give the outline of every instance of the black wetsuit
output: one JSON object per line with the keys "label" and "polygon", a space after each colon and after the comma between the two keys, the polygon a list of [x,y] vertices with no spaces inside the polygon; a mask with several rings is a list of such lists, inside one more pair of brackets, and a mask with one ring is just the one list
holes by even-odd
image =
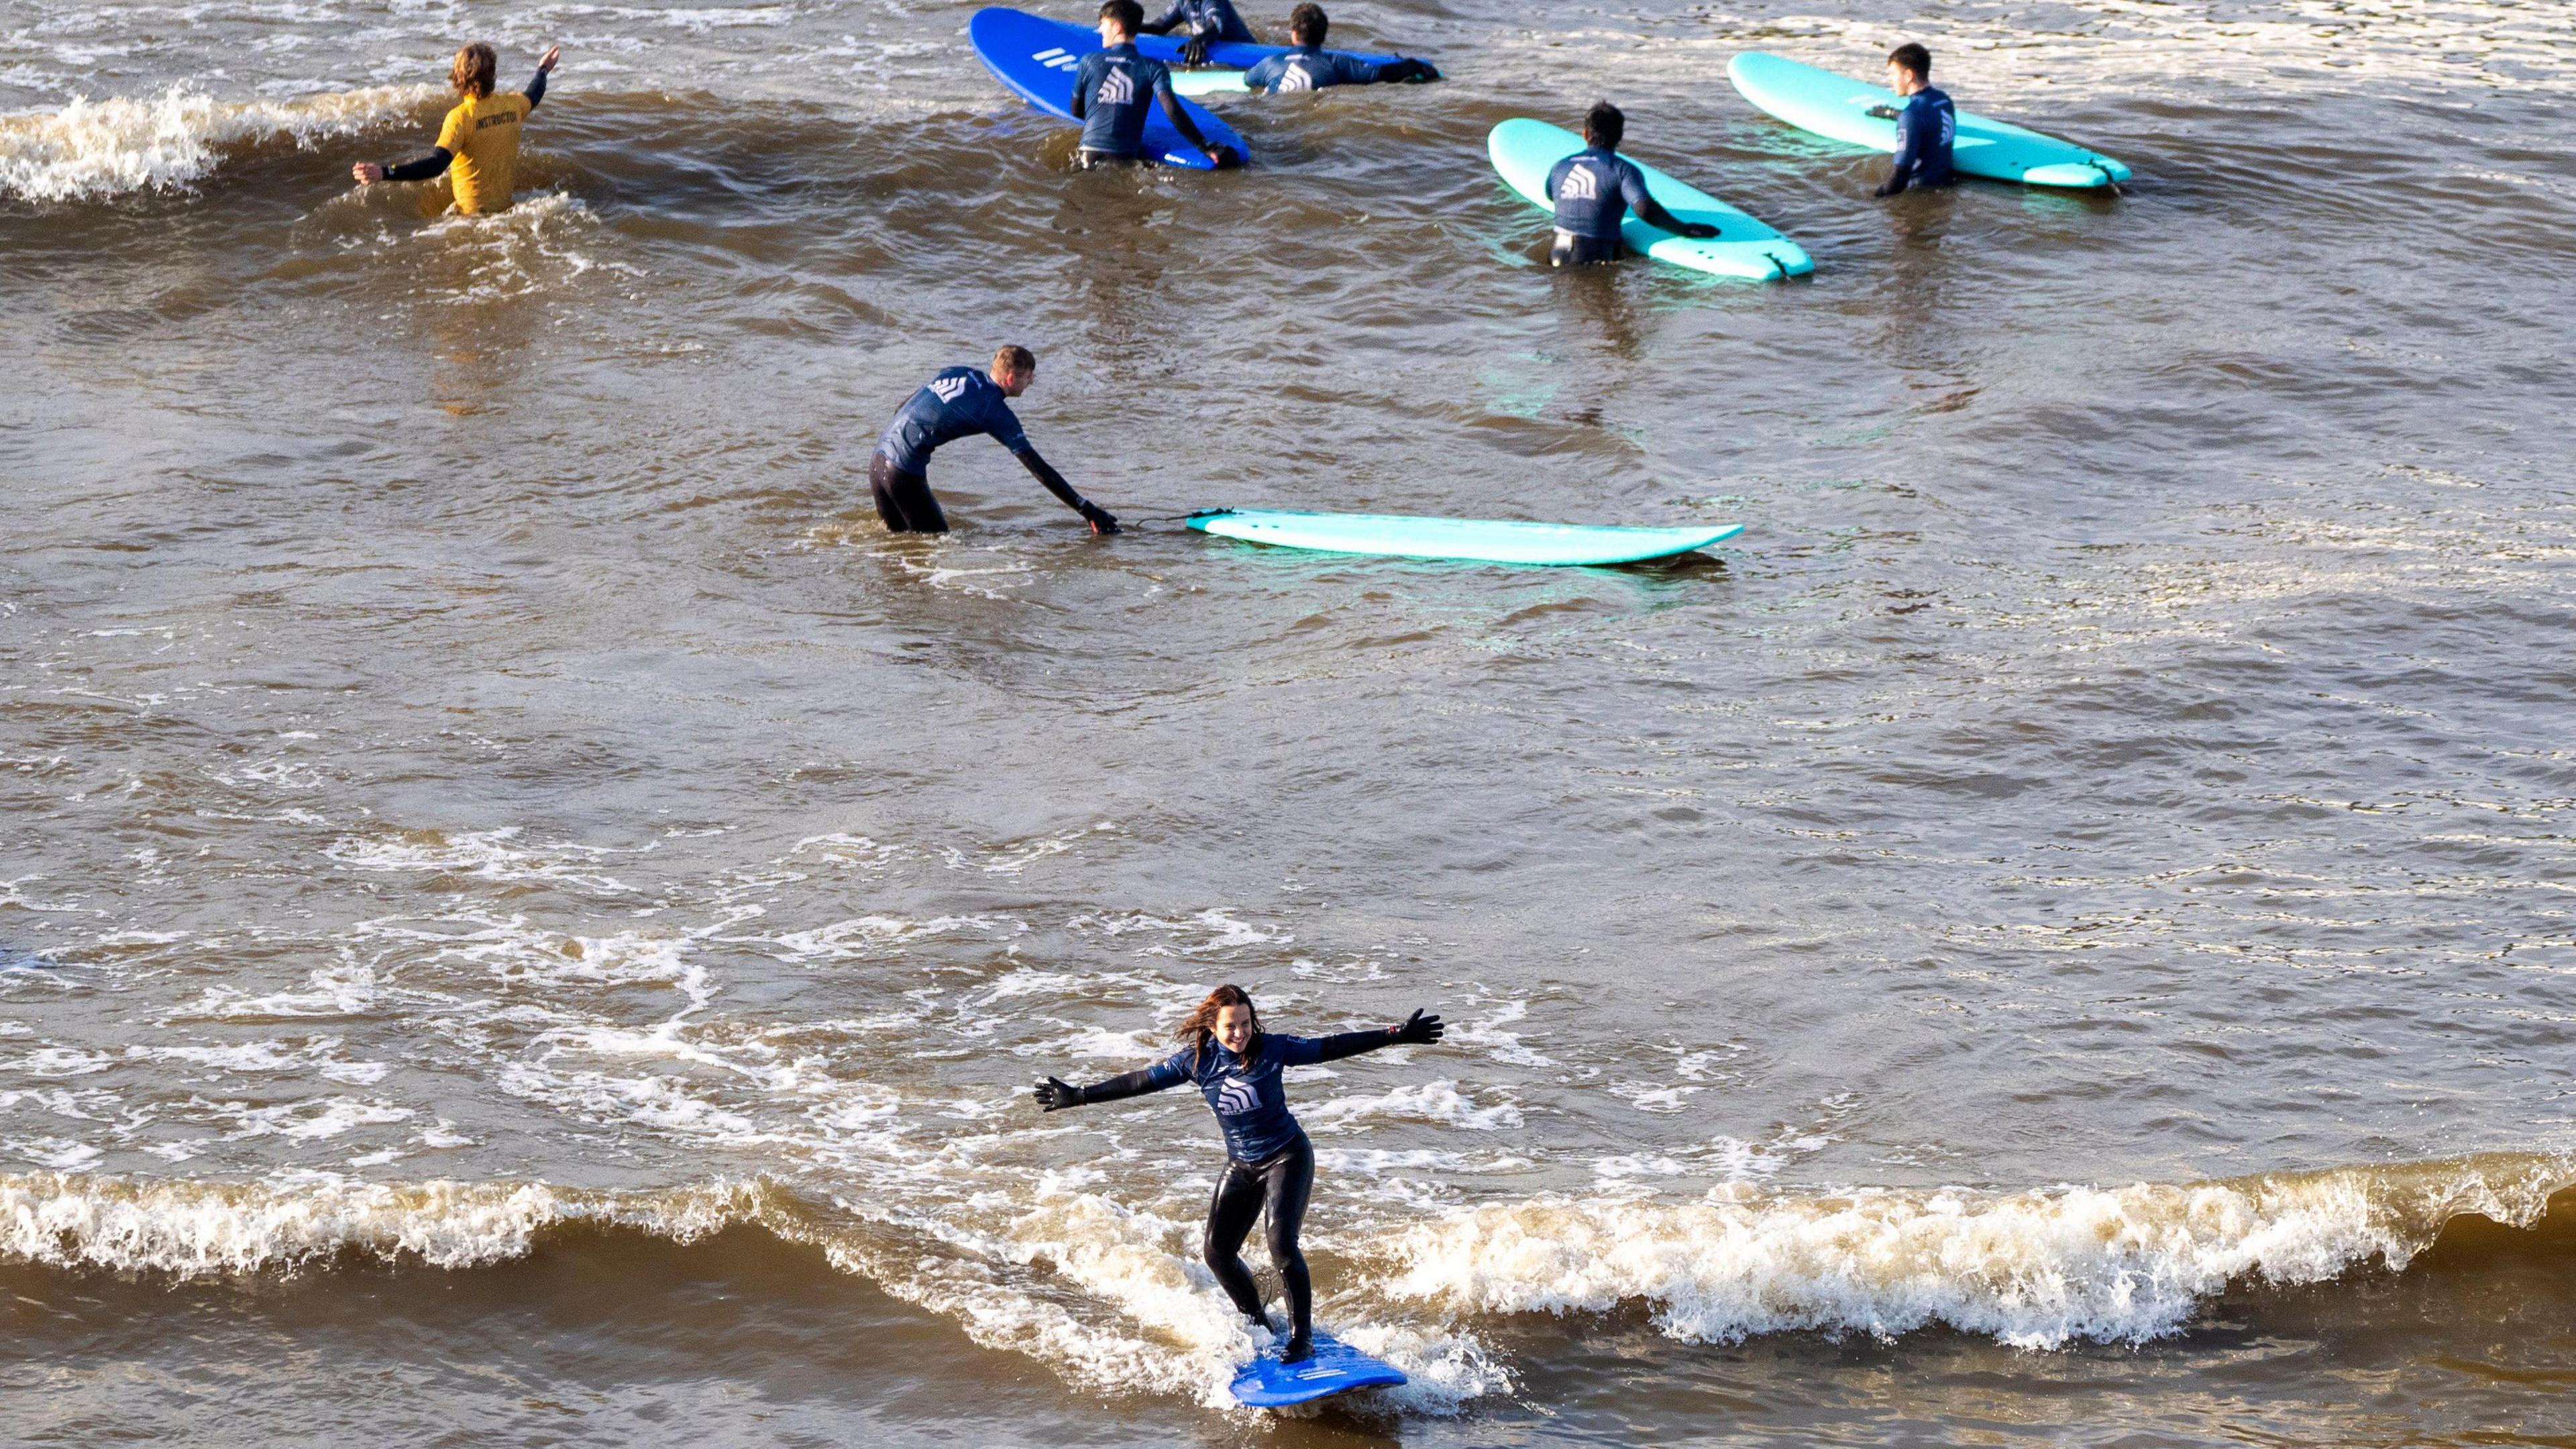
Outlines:
{"label": "black wetsuit", "polygon": [[1337,1060],[1404,1041],[1401,1027],[1306,1038],[1259,1032],[1241,1057],[1209,1038],[1154,1064],[1075,1091],[1075,1101],[1086,1104],[1122,1099],[1190,1082],[1200,1088],[1225,1133],[1229,1160],[1211,1199],[1203,1250],[1204,1260],[1240,1311],[1267,1327],[1259,1289],[1239,1253],[1256,1217],[1267,1214],[1266,1247],[1283,1283],[1291,1315],[1293,1340],[1302,1344],[1311,1337],[1312,1287],[1299,1239],[1313,1181],[1314,1157],[1311,1143],[1285,1104],[1282,1068]]}
{"label": "black wetsuit", "polygon": [[1648,225],[1686,235],[1685,226],[1653,198],[1639,169],[1610,148],[1589,146],[1558,161],[1547,178],[1545,192],[1554,205],[1556,231],[1551,250],[1551,263],[1558,267],[1614,261],[1622,254],[1620,227],[1631,210]]}
{"label": "black wetsuit", "polygon": [[912,395],[883,433],[870,465],[870,489],[884,525],[892,532],[946,533],[945,517],[925,478],[931,453],[945,443],[977,433],[990,435],[1012,452],[1043,486],[1102,532],[1115,532],[1115,518],[1083,497],[1035,451],[1007,403],[1007,395],[984,371],[966,367],[945,369]]}

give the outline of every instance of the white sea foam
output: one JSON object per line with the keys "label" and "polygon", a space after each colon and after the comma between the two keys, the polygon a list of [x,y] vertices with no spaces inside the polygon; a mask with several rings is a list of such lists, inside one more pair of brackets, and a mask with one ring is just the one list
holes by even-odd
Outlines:
{"label": "white sea foam", "polygon": [[2576,1172],[2576,1160],[2521,1160],[2494,1165],[2438,1164],[2416,1169],[2357,1169],[2193,1185],[2077,1186],[2013,1193],[1883,1190],[1831,1196],[1728,1185],[1688,1204],[1560,1198],[1453,1211],[1435,1222],[1390,1234],[1382,1247],[1405,1264],[1389,1291],[1467,1311],[1604,1311],[1629,1301],[1649,1305],[1659,1326],[1677,1338],[1725,1342],[1793,1329],[1895,1336],[1939,1322],[2018,1346],[2047,1349],[2078,1339],[2136,1343],[2180,1330],[2201,1300],[2240,1278],[2288,1284],[2322,1282],[2377,1260],[2401,1268],[2454,1213],[2469,1212],[2526,1224]]}
{"label": "white sea foam", "polygon": [[327,136],[355,134],[391,120],[417,114],[436,101],[440,93],[427,85],[357,89],[291,101],[223,102],[179,85],[147,98],[76,99],[57,110],[0,116],[0,195],[41,202],[93,199],[191,184],[216,168],[225,149],[282,138],[303,146]]}
{"label": "white sea foam", "polygon": [[1522,1110],[1508,1102],[1483,1107],[1460,1091],[1454,1079],[1439,1079],[1402,1086],[1380,1094],[1340,1096],[1298,1110],[1298,1117],[1311,1128],[1330,1130],[1349,1127],[1363,1119],[1376,1118],[1437,1123],[1472,1130],[1501,1130],[1522,1126]]}

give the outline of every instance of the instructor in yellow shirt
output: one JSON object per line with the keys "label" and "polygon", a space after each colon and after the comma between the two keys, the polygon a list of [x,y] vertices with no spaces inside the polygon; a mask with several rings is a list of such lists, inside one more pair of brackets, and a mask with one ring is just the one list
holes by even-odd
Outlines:
{"label": "instructor in yellow shirt", "polygon": [[510,207],[522,124],[544,95],[548,76],[559,60],[560,45],[547,50],[524,92],[493,93],[498,60],[492,45],[476,41],[461,48],[454,58],[448,83],[461,99],[444,119],[435,147],[427,154],[390,165],[363,161],[352,166],[353,177],[363,186],[386,180],[405,181],[447,177],[442,194],[452,194],[453,209],[468,216],[498,212]]}

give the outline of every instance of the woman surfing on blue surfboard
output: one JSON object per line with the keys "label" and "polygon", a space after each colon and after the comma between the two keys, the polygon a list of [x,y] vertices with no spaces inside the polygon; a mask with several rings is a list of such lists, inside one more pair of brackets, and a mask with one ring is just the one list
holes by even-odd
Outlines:
{"label": "woman surfing on blue surfboard", "polygon": [[1446,1031],[1440,1018],[1418,1009],[1401,1025],[1311,1038],[1264,1032],[1248,993],[1231,983],[1214,989],[1175,1030],[1180,1050],[1152,1065],[1084,1087],[1049,1077],[1033,1091],[1042,1111],[1120,1100],[1192,1082],[1201,1090],[1223,1129],[1229,1159],[1212,1196],[1202,1256],[1233,1302],[1259,1329],[1275,1330],[1239,1251],[1256,1217],[1267,1211],[1266,1245],[1283,1283],[1291,1315],[1291,1334],[1278,1360],[1291,1365],[1309,1357],[1313,1340],[1311,1279],[1298,1242],[1315,1172],[1312,1145],[1285,1102],[1282,1068],[1333,1061],[1396,1044],[1436,1044]]}

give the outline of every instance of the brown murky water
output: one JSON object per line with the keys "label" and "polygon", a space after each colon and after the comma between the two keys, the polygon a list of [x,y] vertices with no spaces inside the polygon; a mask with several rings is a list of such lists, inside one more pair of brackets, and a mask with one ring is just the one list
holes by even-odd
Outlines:
{"label": "brown murky water", "polygon": [[[1008,100],[962,46],[966,5],[17,4],[0,33],[0,273],[16,381],[0,415],[0,1372],[13,1442],[832,1443],[2564,1443],[2576,1353],[2566,1244],[2572,1022],[2568,348],[2576,40],[2545,6],[2004,5],[1971,12],[1372,4],[1337,11],[1346,40],[1436,56],[1443,85],[1223,103],[1257,163],[1227,176],[1072,174],[1062,132]],[[1123,1070],[1217,980],[1241,981],[1292,1031],[1446,1013],[1448,1043],[1343,1062],[1292,1087],[1323,1164],[1309,1236],[1326,1323],[1412,1372],[1411,1387],[1287,1421],[1222,1408],[1243,1337],[1195,1258],[1218,1146],[1195,1096],[1039,1119],[1026,1082]],[[1818,257],[1813,279],[1766,288],[1647,267],[1557,277],[1481,149],[1505,116],[1569,117],[1603,93],[1630,107],[1631,148],[1780,226]],[[1871,202],[1880,167],[1755,115],[1722,81],[1726,56],[1759,47],[1857,72],[1911,34],[1964,105],[2097,144],[2139,172],[2117,198],[1986,187]],[[1167,515],[1219,504],[1749,527],[1714,557],[1640,571],[1513,571],[1273,553],[1181,531]],[[952,538],[890,539],[865,504],[864,461],[885,416],[930,372],[1006,340],[1042,356],[1021,414],[1052,460],[1135,528],[1097,541],[982,442],[940,455]],[[427,137],[444,53],[464,37],[567,49],[507,215],[431,222],[345,173]]]}

